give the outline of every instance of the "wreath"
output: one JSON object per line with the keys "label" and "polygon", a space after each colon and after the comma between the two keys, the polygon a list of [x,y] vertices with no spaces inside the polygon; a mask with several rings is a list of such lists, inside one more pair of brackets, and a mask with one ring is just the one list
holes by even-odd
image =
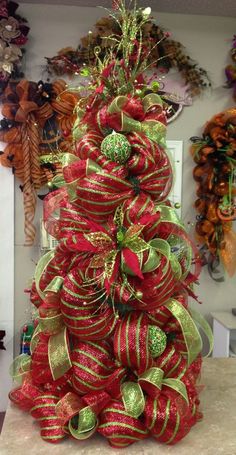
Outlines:
{"label": "wreath", "polygon": [[66,82],[58,80],[51,84],[40,81],[38,83],[25,80],[18,82],[10,82],[4,92],[2,113],[4,117],[0,122],[0,140],[7,143],[5,148],[0,157],[1,164],[11,168],[16,177],[20,179],[22,183],[20,187],[23,193],[24,201],[26,245],[33,245],[36,230],[33,223],[36,205],[36,194],[39,189],[54,178],[62,173],[61,164],[62,155],[71,150],[72,142],[71,130],[75,119],[74,109],[79,99],[77,94],[68,92]]}
{"label": "wreath", "polygon": [[25,51],[22,47],[26,44],[28,34],[30,29],[27,20],[19,15],[17,12],[19,6],[16,2],[4,0],[1,0],[0,5],[0,94],[3,92],[10,78],[13,79],[20,79],[24,76],[22,71],[21,64],[22,58]]}
{"label": "wreath", "polygon": [[233,229],[233,222],[236,218],[236,109],[232,108],[218,114],[213,117],[205,126],[202,137],[191,137],[193,144],[191,148],[192,155],[196,165],[193,171],[194,178],[197,183],[197,199],[195,202],[195,207],[198,212],[196,226],[195,228],[198,241],[202,246],[202,250],[210,272],[213,278],[220,261],[231,277],[236,271],[236,234]]}
{"label": "wreath", "polygon": [[231,51],[231,56],[233,63],[226,66],[225,71],[226,76],[227,80],[226,82],[227,84],[227,88],[229,88],[233,89],[233,98],[236,102],[236,35],[234,35]]}

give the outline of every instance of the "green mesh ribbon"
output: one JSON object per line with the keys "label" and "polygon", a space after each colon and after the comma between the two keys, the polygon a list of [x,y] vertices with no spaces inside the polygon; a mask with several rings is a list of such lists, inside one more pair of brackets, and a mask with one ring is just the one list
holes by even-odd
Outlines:
{"label": "green mesh ribbon", "polygon": [[211,353],[213,349],[214,343],[214,339],[212,331],[210,326],[203,316],[197,311],[194,309],[190,308],[189,310],[191,315],[192,315],[194,321],[205,334],[208,340],[209,344],[209,349],[207,354],[206,355],[207,358]]}
{"label": "green mesh ribbon", "polygon": [[24,378],[28,371],[30,371],[31,363],[31,358],[29,355],[25,354],[20,354],[22,355],[17,356],[14,360],[10,367],[9,372],[13,380],[21,384],[22,384]]}
{"label": "green mesh ribbon", "polygon": [[77,428],[75,428],[75,422],[76,418],[72,418],[69,422],[69,423],[68,427],[71,434],[75,439],[82,440],[89,438],[96,430],[98,424],[96,415],[90,407],[89,406],[80,410],[79,414],[78,415],[78,419]]}
{"label": "green mesh ribbon", "polygon": [[126,382],[121,385],[121,390],[123,402],[126,410],[129,414],[136,418],[137,418],[143,413],[145,406],[145,399],[141,388],[139,384],[134,382]]}
{"label": "green mesh ribbon", "polygon": [[184,307],[181,303],[174,299],[172,299],[165,304],[166,308],[172,313],[175,318],[179,322],[184,338],[187,349],[187,360],[189,365],[194,361],[202,349],[202,341],[198,330],[190,314]]}

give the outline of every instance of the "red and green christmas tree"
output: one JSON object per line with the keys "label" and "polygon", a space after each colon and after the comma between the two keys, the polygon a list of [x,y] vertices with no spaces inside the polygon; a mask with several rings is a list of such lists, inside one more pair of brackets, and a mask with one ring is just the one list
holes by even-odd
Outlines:
{"label": "red and green christmas tree", "polygon": [[[188,295],[193,296],[192,284],[197,280],[200,266],[196,250],[168,198],[172,186],[173,172],[165,145],[166,122],[162,100],[157,92],[157,84],[148,85],[143,75],[148,65],[148,51],[142,43],[142,25],[149,20],[150,9],[126,11],[124,4],[120,4],[112,13],[122,30],[122,37],[110,36],[113,46],[101,61],[97,48],[97,66],[82,69],[89,81],[77,107],[78,118],[74,126],[75,152],[63,156],[63,176],[58,189],[50,193],[45,200],[45,225],[47,230],[58,239],[58,246],[41,258],[36,268],[31,300],[39,310],[31,346],[31,356],[23,355],[16,359],[13,365],[13,377],[22,383],[10,393],[10,399],[21,408],[30,412],[40,425],[42,438],[49,442],[56,443],[69,436],[82,441],[97,432],[106,437],[112,446],[120,448],[152,436],[159,442],[174,444],[184,437],[202,416],[199,409],[198,382],[202,362],[201,357],[202,342],[188,305]],[[210,330],[206,322],[197,317],[206,332]]]}

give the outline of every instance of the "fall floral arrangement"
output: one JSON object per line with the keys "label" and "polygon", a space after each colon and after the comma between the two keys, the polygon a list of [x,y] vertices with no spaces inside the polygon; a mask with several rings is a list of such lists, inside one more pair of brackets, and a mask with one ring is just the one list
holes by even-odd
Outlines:
{"label": "fall floral arrangement", "polygon": [[13,79],[19,79],[23,77],[23,73],[21,67],[21,63],[24,52],[22,48],[27,42],[27,36],[30,30],[26,19],[20,16],[17,11],[19,5],[15,1],[1,0],[0,3],[0,93],[4,90],[10,78]]}

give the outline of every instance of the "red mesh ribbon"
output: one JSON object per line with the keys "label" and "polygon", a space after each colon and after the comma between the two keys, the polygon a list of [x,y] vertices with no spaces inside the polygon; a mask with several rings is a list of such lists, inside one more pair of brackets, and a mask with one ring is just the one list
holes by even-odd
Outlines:
{"label": "red mesh ribbon", "polygon": [[34,405],[31,410],[31,415],[39,422],[41,429],[41,437],[48,442],[53,443],[57,443],[61,441],[66,435],[63,429],[62,423],[63,423],[61,419],[57,417],[56,412],[56,406],[59,400],[59,396],[54,396],[50,394],[44,394],[37,397],[34,401]]}
{"label": "red mesh ribbon", "polygon": [[[170,393],[168,397],[163,393],[156,401],[149,397],[146,399],[145,416],[145,424],[155,438],[160,442],[168,444],[175,444],[185,436],[190,430],[195,421],[191,414],[191,410],[182,416],[174,402],[170,400]],[[171,395],[175,400],[177,395],[174,391]]]}
{"label": "red mesh ribbon", "polygon": [[[144,136],[136,133],[128,137],[132,146],[134,153],[131,158],[127,163],[128,168],[131,173],[128,177],[127,167],[123,166],[118,166],[102,157],[100,150],[101,137],[98,133],[89,132],[77,145],[77,154],[82,160],[86,160],[83,167],[81,163],[74,162],[64,170],[65,179],[70,183],[72,179],[76,179],[76,193],[78,198],[75,204],[85,212],[87,217],[103,222],[111,215],[119,204],[127,199],[131,202],[137,193],[149,195],[156,203],[165,200],[171,188],[172,182],[172,173],[170,163],[165,151]],[[88,160],[92,160],[97,164],[95,166]]]}
{"label": "red mesh ribbon", "polygon": [[83,279],[77,267],[65,278],[61,298],[61,309],[64,322],[72,334],[83,340],[94,340],[103,339],[109,337],[113,329],[116,320],[113,310],[106,305],[100,308],[97,303],[102,296],[103,293],[98,291],[96,293],[94,286],[90,285],[85,287]]}
{"label": "red mesh ribbon", "polygon": [[149,352],[149,347],[147,342],[148,334],[148,318],[144,313],[140,313],[135,311],[136,312],[131,312],[118,323],[116,329],[114,336],[114,352],[117,359],[121,364],[129,368],[133,371],[136,371],[138,375],[141,374],[149,368],[153,364],[153,360]]}
{"label": "red mesh ribbon", "polygon": [[133,417],[125,410],[124,406],[121,402],[117,401],[111,401],[107,407],[103,410],[100,416],[100,424],[98,428],[98,432],[108,439],[109,443],[112,447],[120,448],[125,447],[137,441],[142,440],[148,437],[149,431],[142,422],[138,419]]}
{"label": "red mesh ribbon", "polygon": [[79,395],[82,395],[92,391],[104,390],[109,383],[113,371],[115,366],[111,356],[111,347],[106,341],[100,341],[99,343],[78,341],[73,351],[71,356],[73,367],[72,383],[74,388]]}

